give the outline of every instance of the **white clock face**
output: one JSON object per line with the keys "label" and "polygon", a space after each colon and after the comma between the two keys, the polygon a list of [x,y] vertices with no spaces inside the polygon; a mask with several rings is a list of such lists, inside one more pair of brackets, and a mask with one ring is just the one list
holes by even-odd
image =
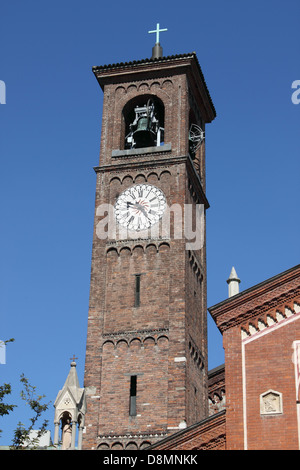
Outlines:
{"label": "white clock face", "polygon": [[166,199],[162,191],[153,185],[145,184],[138,184],[129,188],[122,193],[117,200],[115,207],[116,218],[119,223],[130,230],[139,231],[144,230],[157,223],[164,213],[166,206]]}

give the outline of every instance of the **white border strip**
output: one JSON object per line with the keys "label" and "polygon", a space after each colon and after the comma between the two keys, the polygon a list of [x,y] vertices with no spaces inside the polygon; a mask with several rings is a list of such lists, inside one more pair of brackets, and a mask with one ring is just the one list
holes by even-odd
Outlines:
{"label": "white border strip", "polygon": [[242,341],[242,384],[243,404],[243,418],[244,438],[244,450],[247,450],[247,420],[246,399],[246,381],[245,360],[245,343],[246,342]]}
{"label": "white border strip", "polygon": [[298,446],[300,450],[300,404],[299,399],[300,377],[300,341],[298,340],[297,340],[293,342],[293,347],[294,351],[293,355],[293,359],[295,370],[295,378],[296,398],[297,415],[298,435]]}

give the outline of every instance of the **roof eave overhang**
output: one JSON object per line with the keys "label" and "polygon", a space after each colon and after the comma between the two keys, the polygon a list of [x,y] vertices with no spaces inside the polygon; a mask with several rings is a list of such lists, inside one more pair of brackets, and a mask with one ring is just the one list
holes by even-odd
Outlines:
{"label": "roof eave overhang", "polygon": [[206,122],[211,122],[216,116],[216,111],[209,92],[200,66],[195,51],[193,53],[169,56],[156,59],[145,59],[136,61],[112,64],[100,66],[94,66],[92,70],[103,91],[106,84],[123,82],[131,79],[132,75],[135,75],[135,81],[138,77],[143,78],[149,73],[149,68],[151,68],[151,73],[155,72],[159,75],[176,70],[176,73],[186,73],[192,83],[198,88],[206,109]]}
{"label": "roof eave overhang", "polygon": [[[209,312],[221,333],[222,333],[232,325],[239,325],[246,321],[245,311],[258,314],[262,307],[269,305],[269,301],[266,300],[266,296],[273,290],[273,298],[272,302],[276,300],[279,302],[281,298],[287,298],[287,292],[282,293],[283,287],[285,285],[285,290],[289,290],[288,286],[294,284],[293,293],[295,289],[295,285],[299,290],[300,286],[300,264],[293,267],[250,288],[243,291],[238,294],[228,298],[215,305],[208,308]],[[235,312],[234,316],[231,312]]]}

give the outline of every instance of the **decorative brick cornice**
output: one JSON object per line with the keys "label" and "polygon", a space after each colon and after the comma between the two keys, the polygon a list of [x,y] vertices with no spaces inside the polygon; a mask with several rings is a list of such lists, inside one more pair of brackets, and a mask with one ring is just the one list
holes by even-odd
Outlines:
{"label": "decorative brick cornice", "polygon": [[102,338],[103,336],[103,344],[108,341],[113,343],[115,345],[121,340],[125,341],[129,344],[134,339],[138,339],[142,342],[147,339],[152,338],[156,343],[159,338],[163,337],[168,338],[169,336],[169,328],[161,328],[159,329],[152,329],[128,331],[120,331],[109,333],[103,333]]}
{"label": "decorative brick cornice", "polygon": [[208,372],[208,390],[209,398],[213,400],[214,396],[214,395],[218,395],[220,397],[222,396],[222,392],[225,392],[225,366],[224,364]]}
{"label": "decorative brick cornice", "polygon": [[142,159],[134,162],[126,160],[121,162],[94,167],[94,171],[98,174],[107,172],[110,174],[116,173],[118,174],[122,171],[130,170],[131,172],[135,170],[145,170],[169,167],[180,164],[185,164],[189,178],[190,184],[192,185],[195,192],[198,196],[199,202],[203,203],[206,209],[209,208],[209,203],[203,190],[199,176],[196,171],[192,161],[189,155],[183,155],[185,156],[156,158],[155,160],[146,160]]}
{"label": "decorative brick cornice", "polygon": [[181,163],[185,163],[188,157],[186,156],[172,157],[169,156],[165,157],[148,160],[142,159],[133,162],[131,161],[125,160],[121,162],[117,162],[112,164],[102,165],[94,168],[95,173],[103,173],[107,172],[111,173],[115,171],[115,172],[119,173],[120,171],[133,170],[138,169],[136,170],[146,169],[146,170],[168,166],[176,165]]}
{"label": "decorative brick cornice", "polygon": [[279,305],[286,303],[300,295],[300,264],[290,269],[234,296],[208,309],[217,326],[222,333],[229,328],[245,323],[251,319],[258,316]]}
{"label": "decorative brick cornice", "polygon": [[98,441],[119,440],[126,440],[126,441],[130,439],[149,439],[153,438],[157,439],[161,439],[167,436],[167,431],[163,432],[164,431],[157,431],[153,430],[152,432],[146,433],[139,432],[135,433],[135,432],[123,434],[116,433],[104,434],[98,435]]}

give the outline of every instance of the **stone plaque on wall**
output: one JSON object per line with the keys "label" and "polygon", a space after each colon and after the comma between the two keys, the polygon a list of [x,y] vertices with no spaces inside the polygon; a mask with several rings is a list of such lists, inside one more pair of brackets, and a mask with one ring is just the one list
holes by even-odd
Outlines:
{"label": "stone plaque on wall", "polygon": [[261,415],[265,415],[282,414],[282,394],[279,392],[273,390],[269,390],[260,395],[260,413]]}

